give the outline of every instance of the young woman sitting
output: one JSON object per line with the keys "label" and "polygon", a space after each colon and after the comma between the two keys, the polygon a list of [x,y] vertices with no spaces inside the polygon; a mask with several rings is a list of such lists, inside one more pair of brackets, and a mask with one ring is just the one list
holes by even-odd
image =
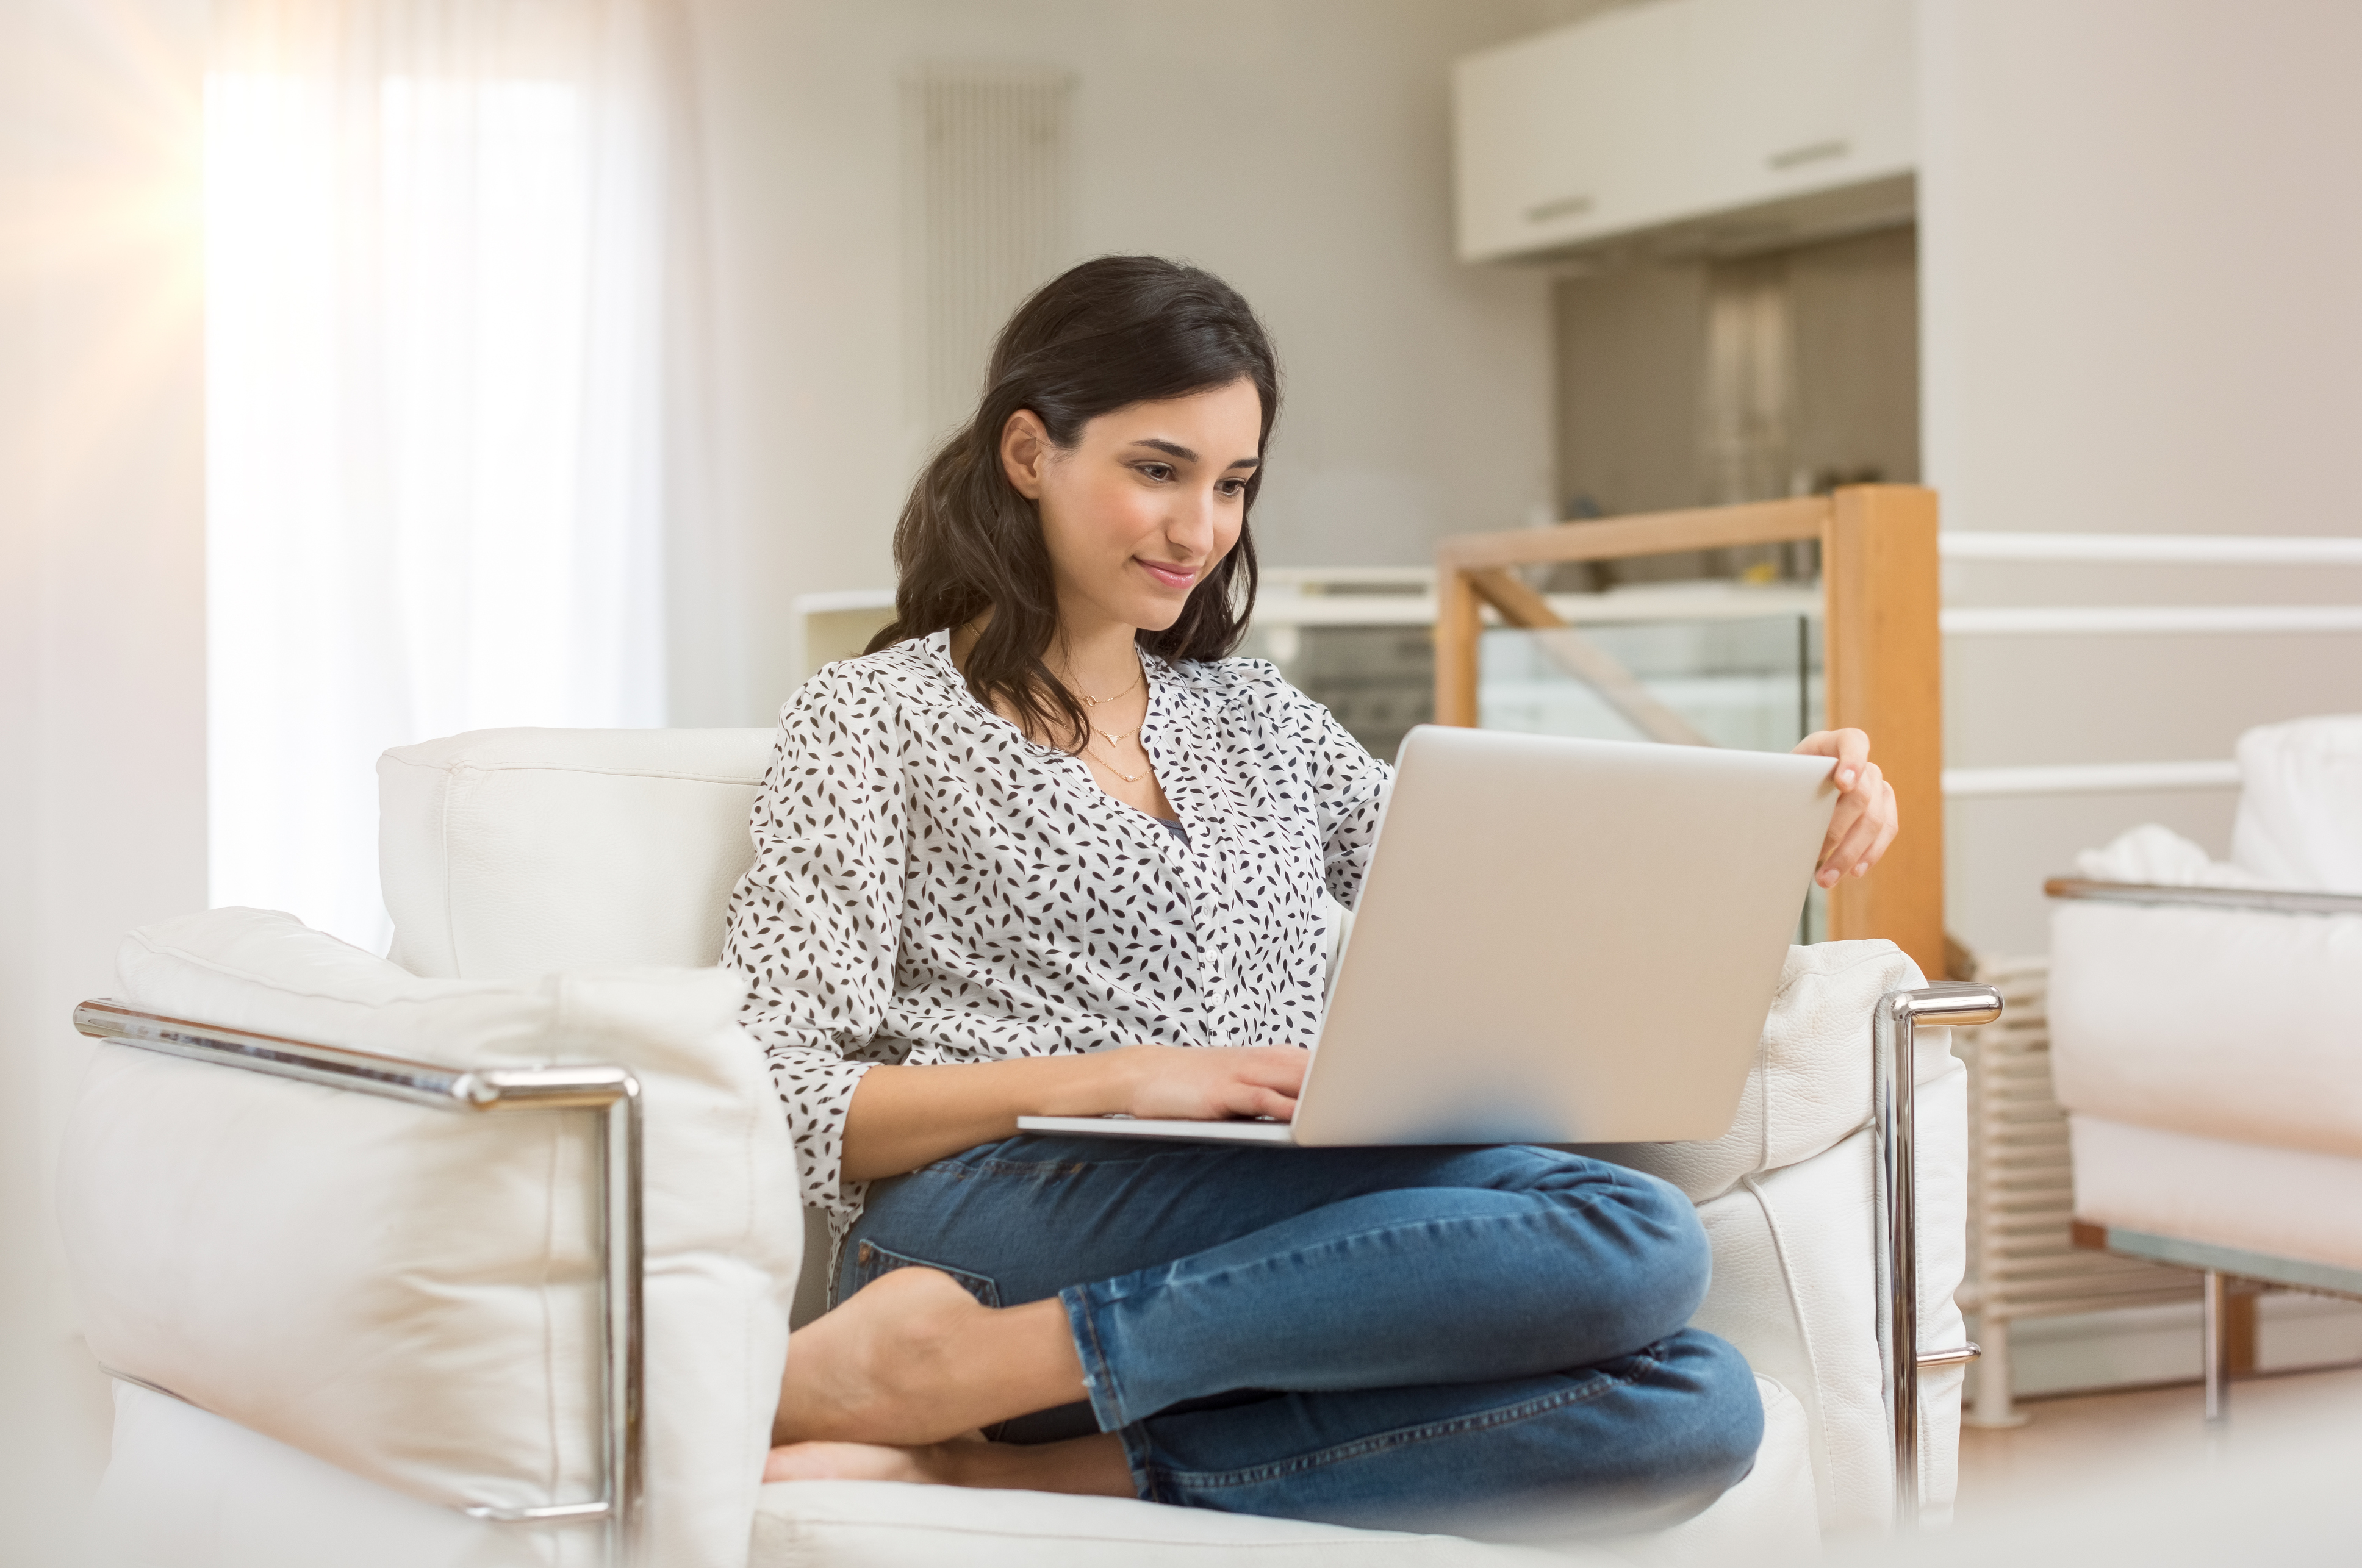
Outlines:
{"label": "young woman sitting", "polygon": [[[1280,397],[1275,352],[1245,301],[1205,271],[1151,258],[1107,258],[1075,268],[1024,303],[998,339],[980,410],[924,469],[897,527],[898,616],[865,657],[824,668],[789,702],[752,827],[757,855],[732,900],[725,955],[751,988],[744,1022],[766,1048],[797,1143],[805,1190],[840,1238],[834,1309],[793,1336],[776,1421],[770,1478],[863,1477],[1087,1493],[1361,1525],[1453,1524],[1533,1509],[1633,1529],[1696,1512],[1749,1469],[1762,1424],[1750,1369],[1727,1343],[1685,1325],[1705,1292],[1710,1254],[1690,1203],[1661,1181],[1585,1156],[1532,1146],[1322,1149],[1149,1143],[1019,1135],[1021,1114],[1288,1118],[1324,1001],[1323,893],[1354,902],[1390,772],[1267,662],[1232,659],[1257,580],[1248,523]],[[1832,757],[1843,792],[1818,877],[1866,872],[1896,831],[1893,801],[1858,731],[1814,734],[1797,749]]]}

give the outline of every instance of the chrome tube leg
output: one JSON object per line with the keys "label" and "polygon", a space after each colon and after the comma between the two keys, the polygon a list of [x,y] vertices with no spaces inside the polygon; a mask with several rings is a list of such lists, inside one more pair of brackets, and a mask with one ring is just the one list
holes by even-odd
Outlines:
{"label": "chrome tube leg", "polygon": [[2211,1269],[2203,1275],[2203,1420],[2209,1431],[2220,1431],[2228,1421],[2228,1362],[2230,1322],[2227,1275]]}
{"label": "chrome tube leg", "polygon": [[600,1117],[598,1158],[602,1189],[601,1283],[603,1307],[604,1464],[614,1506],[607,1519],[605,1561],[619,1568],[635,1560],[635,1537],[643,1489],[640,1433],[644,1399],[642,1108],[636,1082]]}
{"label": "chrome tube leg", "polygon": [[1877,1138],[1878,1310],[1893,1464],[1894,1524],[1899,1530],[1915,1528],[1919,1505],[1917,1382],[1915,1196],[1914,1187],[1914,1024],[1904,993],[1882,998],[1873,1020],[1873,1110]]}
{"label": "chrome tube leg", "polygon": [[[2000,1017],[2003,1006],[1998,990],[1980,984],[1947,984],[1884,995],[1874,1010],[1872,1033],[1872,1107],[1875,1141],[1877,1323],[1892,1441],[1895,1529],[1916,1529],[1920,1502],[1918,1378],[1923,1360],[1918,1345],[1915,1164],[1915,1025],[1920,1020],[1941,1025],[1988,1023]],[[1927,1365],[1956,1364],[1977,1357],[1975,1346],[1938,1349],[1923,1359]]]}

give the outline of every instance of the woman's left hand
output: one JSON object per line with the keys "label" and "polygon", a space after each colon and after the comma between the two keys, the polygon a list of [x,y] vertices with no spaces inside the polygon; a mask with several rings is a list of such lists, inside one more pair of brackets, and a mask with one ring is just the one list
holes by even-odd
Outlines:
{"label": "woman's left hand", "polygon": [[1822,849],[1816,880],[1823,889],[1831,888],[1844,876],[1864,877],[1894,838],[1900,825],[1895,795],[1876,765],[1869,760],[1871,740],[1863,731],[1849,728],[1810,734],[1794,748],[1794,754],[1835,758],[1834,780],[1841,791]]}

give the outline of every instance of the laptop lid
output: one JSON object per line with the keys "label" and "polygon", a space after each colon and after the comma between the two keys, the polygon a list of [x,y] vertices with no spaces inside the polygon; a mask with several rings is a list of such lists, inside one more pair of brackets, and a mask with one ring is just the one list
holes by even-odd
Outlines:
{"label": "laptop lid", "polygon": [[1298,1144],[1500,1142],[1579,1143],[1713,1139],[1728,1130],[1837,799],[1828,758],[1420,725],[1407,735],[1294,1128]]}

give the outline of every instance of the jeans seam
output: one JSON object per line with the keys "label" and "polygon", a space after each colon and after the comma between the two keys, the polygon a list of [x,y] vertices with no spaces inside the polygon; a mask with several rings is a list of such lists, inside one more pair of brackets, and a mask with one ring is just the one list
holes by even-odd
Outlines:
{"label": "jeans seam", "polygon": [[[1516,1214],[1449,1216],[1370,1227],[1361,1231],[1323,1237],[1314,1245],[1264,1256],[1246,1263],[1228,1265],[1217,1272],[1192,1275],[1187,1283],[1195,1287],[1231,1280],[1241,1274],[1283,1263],[1299,1263],[1310,1253],[1344,1244],[1372,1239],[1456,1226],[1517,1224],[1551,1218],[1548,1215]],[[1585,1197],[1578,1212],[1586,1211],[1600,1200]],[[1169,1264],[1141,1271],[1144,1273],[1165,1273],[1175,1265]],[[1159,1280],[1155,1288],[1174,1288],[1175,1282],[1168,1278]],[[1118,1305],[1134,1297],[1118,1297]]]}
{"label": "jeans seam", "polygon": [[1037,1176],[1046,1172],[1067,1176],[1077,1176],[1093,1169],[1132,1167],[1148,1164],[1155,1155],[1125,1159],[1107,1159],[1082,1161],[1066,1159],[1020,1161],[991,1158],[961,1165],[961,1171],[969,1174]]}
{"label": "jeans seam", "polygon": [[[1472,1432],[1511,1425],[1601,1397],[1614,1389],[1640,1382],[1664,1364],[1652,1355],[1638,1354],[1628,1358],[1638,1364],[1629,1375],[1602,1373],[1589,1378],[1580,1387],[1469,1416],[1402,1428],[1267,1463],[1225,1472],[1187,1472],[1149,1463],[1152,1478],[1160,1492],[1167,1481],[1187,1490],[1211,1491],[1257,1485],[1376,1453]],[[1134,1465],[1137,1483],[1141,1466]]]}

